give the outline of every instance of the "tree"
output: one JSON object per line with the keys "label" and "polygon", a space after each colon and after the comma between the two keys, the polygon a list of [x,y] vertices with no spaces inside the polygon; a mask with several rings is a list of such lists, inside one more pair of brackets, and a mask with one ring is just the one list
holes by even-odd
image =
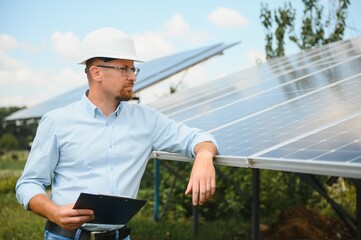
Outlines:
{"label": "tree", "polygon": [[[337,0],[338,5],[335,11],[331,13],[326,21],[323,20],[324,7],[320,5],[319,0],[302,0],[304,7],[301,30],[298,37],[294,30],[296,13],[290,2],[285,4],[277,10],[273,10],[273,15],[267,4],[261,4],[261,13],[260,18],[266,32],[266,44],[265,48],[267,59],[285,55],[284,47],[285,43],[284,41],[286,32],[289,36],[289,40],[295,43],[301,50],[324,45],[336,41],[342,40],[344,33],[346,22],[348,6],[350,5],[350,0]],[[275,35],[276,48],[274,48],[274,37]],[[275,21],[275,26],[272,25]]]}
{"label": "tree", "polygon": [[[295,18],[295,11],[291,4],[292,3],[285,3],[283,8],[281,7],[276,11],[274,11],[274,19],[273,19],[272,14],[270,9],[269,9],[267,4],[261,4],[262,8],[261,9],[261,16],[262,23],[266,30],[266,44],[265,49],[267,58],[271,58],[279,56],[283,56],[285,54],[284,49],[284,39],[286,31],[291,32],[293,31],[294,22]],[[274,34],[273,33],[273,25],[272,27],[273,20],[278,24]],[[273,34],[276,38],[277,46],[275,50],[273,47],[273,38],[274,40]]]}
{"label": "tree", "polygon": [[0,153],[6,152],[7,151],[16,149],[18,146],[18,142],[15,136],[9,133],[7,133],[0,136]]}
{"label": "tree", "polygon": [[17,107],[7,107],[5,108],[0,108],[0,139],[6,136],[6,142],[10,141],[9,135],[13,136],[17,142],[15,147],[12,143],[12,148],[7,150],[13,150],[14,148],[23,149],[29,149],[29,144],[32,140],[34,138],[38,123],[38,120],[31,119],[27,120],[7,121],[4,120],[6,116],[23,108]]}

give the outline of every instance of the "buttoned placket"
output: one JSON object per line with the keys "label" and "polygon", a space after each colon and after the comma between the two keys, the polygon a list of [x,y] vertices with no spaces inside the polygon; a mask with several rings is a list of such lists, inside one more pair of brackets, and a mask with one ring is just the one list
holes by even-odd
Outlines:
{"label": "buttoned placket", "polygon": [[116,189],[115,176],[114,171],[116,167],[116,151],[115,142],[114,123],[117,116],[117,114],[116,113],[112,113],[106,120],[105,125],[107,148],[108,153],[107,154],[107,164],[108,180],[110,184],[109,188],[110,188],[111,193],[115,194],[116,193]]}

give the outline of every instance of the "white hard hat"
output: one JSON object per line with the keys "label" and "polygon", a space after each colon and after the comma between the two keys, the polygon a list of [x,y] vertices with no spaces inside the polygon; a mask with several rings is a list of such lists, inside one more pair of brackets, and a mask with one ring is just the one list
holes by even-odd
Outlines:
{"label": "white hard hat", "polygon": [[108,27],[104,27],[106,28],[101,28],[89,33],[83,40],[80,53],[79,64],[85,64],[86,61],[92,58],[99,57],[132,60],[142,62],[136,54],[135,50],[135,46],[133,40],[120,30],[114,28]]}

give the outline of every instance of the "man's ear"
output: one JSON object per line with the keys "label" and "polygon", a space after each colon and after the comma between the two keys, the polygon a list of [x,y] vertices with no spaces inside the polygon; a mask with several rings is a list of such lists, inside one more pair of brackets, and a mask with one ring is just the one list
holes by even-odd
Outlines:
{"label": "man's ear", "polygon": [[100,72],[98,67],[94,66],[91,66],[88,71],[89,71],[89,75],[90,74],[92,79],[98,82],[101,81],[101,72]]}

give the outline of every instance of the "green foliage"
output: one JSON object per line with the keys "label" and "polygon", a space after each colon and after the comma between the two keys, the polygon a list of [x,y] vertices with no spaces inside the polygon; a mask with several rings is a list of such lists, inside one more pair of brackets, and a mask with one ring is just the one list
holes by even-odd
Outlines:
{"label": "green foliage", "polygon": [[15,112],[24,108],[25,107],[4,107],[0,108],[0,122],[3,122],[5,118],[6,117],[11,114]]}
{"label": "green foliage", "polygon": [[[324,7],[320,5],[319,0],[302,0],[304,7],[302,22],[299,37],[294,31],[296,11],[292,6],[290,2],[285,4],[277,10],[274,10],[273,15],[267,4],[261,4],[261,11],[260,18],[266,32],[266,42],[265,49],[267,58],[271,58],[285,55],[284,46],[285,33],[288,33],[289,39],[297,45],[301,49],[308,49],[316,46],[321,46],[325,44],[337,41],[342,40],[345,28],[348,8],[350,4],[350,0],[339,0],[339,5],[335,12],[332,12],[326,21],[323,20]],[[277,48],[272,47],[276,43]],[[273,22],[275,22],[275,26],[273,26]]]}
{"label": "green foliage", "polygon": [[15,185],[17,181],[18,178],[16,177],[9,177],[5,178],[0,178],[0,193],[14,193]]}
{"label": "green foliage", "polygon": [[[356,188],[351,180],[340,177],[336,183],[331,186],[325,185],[325,188],[327,192],[332,199],[343,207],[343,209],[349,213],[356,219],[356,206],[357,208],[356,199]],[[316,209],[321,213],[325,215],[329,215],[337,217],[330,204],[328,204],[326,200],[322,199],[318,202],[313,196],[308,200],[307,204],[314,207]],[[316,193],[313,194],[317,195]]]}
{"label": "green foliage", "polygon": [[1,122],[0,131],[0,155],[5,153],[7,151],[17,149],[29,149],[29,144],[32,140],[34,138],[38,122],[37,120],[31,119],[27,120],[7,121],[4,120],[6,116],[11,115],[9,114],[24,108],[14,107],[10,107],[6,108],[0,108],[0,124]]}
{"label": "green foliage", "polygon": [[1,136],[0,137],[0,149],[5,152],[6,151],[13,150],[17,148],[18,146],[18,142],[16,138],[13,134],[9,133],[6,133]]}
{"label": "green foliage", "polygon": [[4,193],[0,192],[0,206],[2,206],[0,209],[0,239],[20,240],[21,239],[43,239],[44,219],[41,218],[28,211],[25,211],[23,207],[17,203],[14,193]]}
{"label": "green foliage", "polygon": [[[272,14],[270,9],[269,9],[267,4],[262,4],[260,17],[263,24],[266,30],[266,45],[265,49],[267,58],[271,58],[279,56],[283,56],[285,54],[284,45],[284,40],[286,32],[291,33],[294,27],[295,14],[295,10],[290,3],[285,3],[283,8],[281,7],[274,11],[274,19],[272,18]],[[274,34],[276,38],[276,49],[273,49],[273,28],[272,24],[273,20],[277,23],[277,26]]]}
{"label": "green foliage", "polygon": [[[288,209],[303,206],[307,206],[318,211],[325,208],[329,204],[295,173],[266,170],[262,170],[260,176],[260,209],[263,223],[272,224],[279,214]],[[205,205],[198,207],[199,215],[206,221],[214,221],[217,219],[222,219],[235,218],[242,222],[246,222],[251,219],[252,191],[252,170],[250,169],[216,166],[217,172],[217,188],[215,196],[208,201]],[[191,218],[192,212],[191,197],[185,196],[184,194],[192,164],[185,162],[161,161],[161,171],[160,202],[159,213],[161,221],[170,221],[176,219]],[[152,161],[148,164],[146,172],[150,173],[143,178],[139,197],[148,199],[149,208],[146,210],[148,214],[152,214],[154,203],[154,164]],[[355,200],[355,192],[346,192],[341,196]],[[323,176],[318,176],[318,180],[322,183],[326,183],[327,177]],[[332,214],[334,210],[330,207],[323,214]],[[354,213],[356,209],[348,209]]]}

